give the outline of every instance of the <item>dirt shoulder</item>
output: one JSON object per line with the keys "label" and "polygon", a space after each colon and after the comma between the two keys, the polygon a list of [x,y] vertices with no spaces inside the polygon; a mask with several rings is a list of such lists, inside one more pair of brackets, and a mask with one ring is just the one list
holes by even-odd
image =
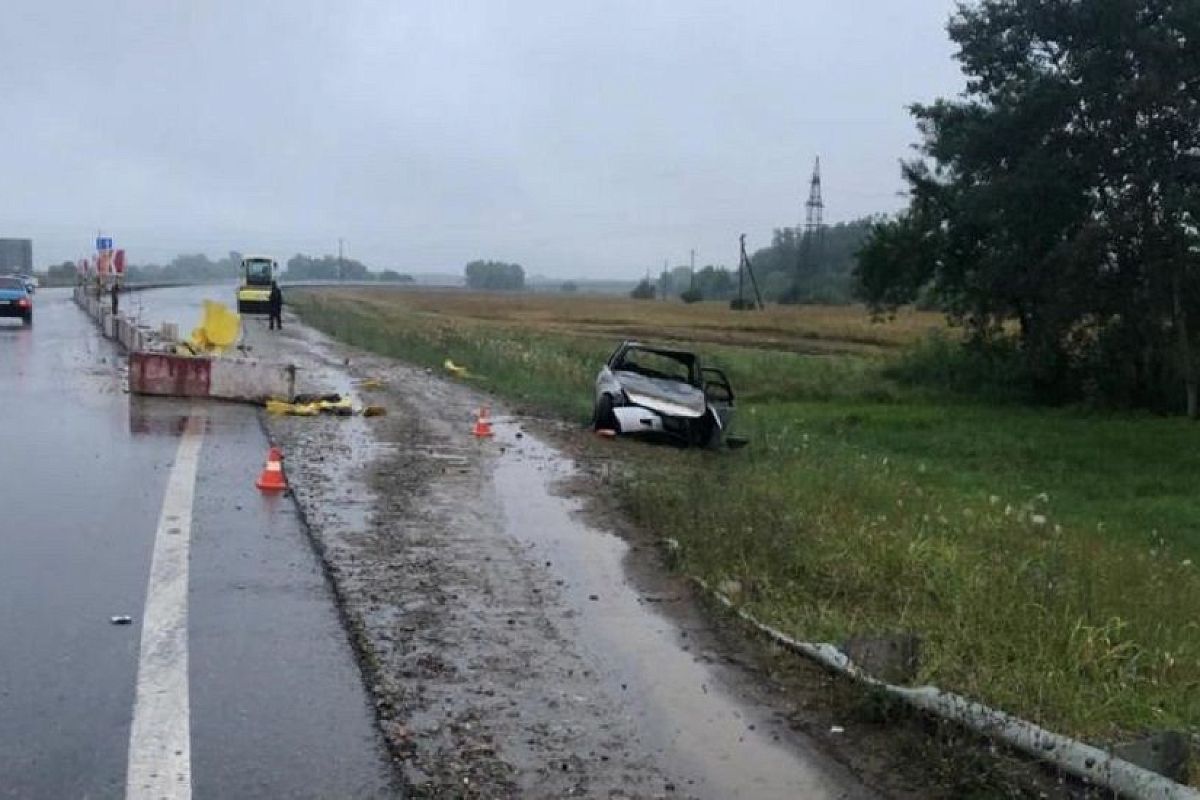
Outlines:
{"label": "dirt shoulder", "polygon": [[[288,477],[334,584],[388,743],[413,797],[957,797],[969,793],[1040,796],[1077,793],[1039,769],[887,707],[812,665],[763,645],[702,601],[688,582],[669,571],[655,537],[628,526],[609,498],[614,463],[581,439],[585,434],[551,421],[528,418],[442,376],[332,343],[308,329],[291,324],[283,337],[270,338],[251,324],[251,345],[295,360],[312,389],[344,392],[389,409],[384,418],[267,418],[270,435],[284,447]],[[469,434],[475,408],[491,401],[497,436],[480,441]]]}

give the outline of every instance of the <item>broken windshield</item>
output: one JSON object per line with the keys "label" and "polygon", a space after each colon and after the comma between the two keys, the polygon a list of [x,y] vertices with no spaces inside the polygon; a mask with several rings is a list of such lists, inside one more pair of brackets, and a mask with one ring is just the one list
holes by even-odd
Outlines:
{"label": "broken windshield", "polygon": [[636,348],[630,348],[621,355],[613,366],[614,370],[633,372],[649,377],[676,380],[698,386],[698,377],[696,373],[694,356],[684,353],[674,353]]}

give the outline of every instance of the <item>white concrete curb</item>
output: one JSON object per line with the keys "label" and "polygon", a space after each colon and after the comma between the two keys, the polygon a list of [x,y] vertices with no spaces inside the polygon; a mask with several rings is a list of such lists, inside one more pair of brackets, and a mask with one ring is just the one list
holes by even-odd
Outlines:
{"label": "white concrete curb", "polygon": [[700,587],[745,622],[782,647],[807,657],[833,671],[883,691],[935,716],[955,722],[981,735],[999,740],[1033,757],[1056,766],[1070,774],[1134,800],[1200,800],[1200,792],[1085,743],[1046,730],[1032,723],[932,686],[909,688],[886,683],[868,675],[832,644],[802,642],[758,620],[698,578],[692,578]]}

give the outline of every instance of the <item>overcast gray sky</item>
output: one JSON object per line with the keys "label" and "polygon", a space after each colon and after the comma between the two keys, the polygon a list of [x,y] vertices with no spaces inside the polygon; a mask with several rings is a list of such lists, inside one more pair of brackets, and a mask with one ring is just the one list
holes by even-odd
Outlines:
{"label": "overcast gray sky", "polygon": [[266,251],[285,259],[296,252],[330,253],[344,237],[348,253],[376,268],[456,272],[474,257],[518,261],[533,275],[630,277],[698,250],[698,262],[736,265],[737,235],[745,231],[753,248],[768,243],[772,229],[799,221],[814,156],[822,156],[827,222],[900,207],[899,162],[917,136],[904,105],[958,92],[963,84],[943,28],[953,0],[782,0],[778,2],[403,2],[399,0],[108,0],[12,0],[0,28],[0,236],[33,236],[37,265],[85,256],[98,227],[114,236],[133,262],[163,261],[180,252]]}

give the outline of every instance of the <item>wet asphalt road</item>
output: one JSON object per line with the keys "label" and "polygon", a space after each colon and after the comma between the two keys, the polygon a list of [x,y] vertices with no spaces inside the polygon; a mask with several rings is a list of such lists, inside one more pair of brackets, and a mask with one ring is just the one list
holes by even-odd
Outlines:
{"label": "wet asphalt road", "polygon": [[[357,666],[322,574],[289,498],[264,498],[254,487],[267,447],[254,409],[231,405],[188,406],[174,401],[144,402],[123,393],[117,349],[104,340],[62,289],[39,292],[33,329],[0,320],[0,609],[0,798],[101,798],[134,796],[126,784],[144,607],[160,512],[188,412],[204,419],[192,508],[186,634],[192,797],[393,797],[394,785]],[[173,318],[186,331],[198,316],[201,297],[224,299],[225,287],[148,292],[136,298],[146,322]],[[111,615],[132,615],[133,625],[111,625]]]}

